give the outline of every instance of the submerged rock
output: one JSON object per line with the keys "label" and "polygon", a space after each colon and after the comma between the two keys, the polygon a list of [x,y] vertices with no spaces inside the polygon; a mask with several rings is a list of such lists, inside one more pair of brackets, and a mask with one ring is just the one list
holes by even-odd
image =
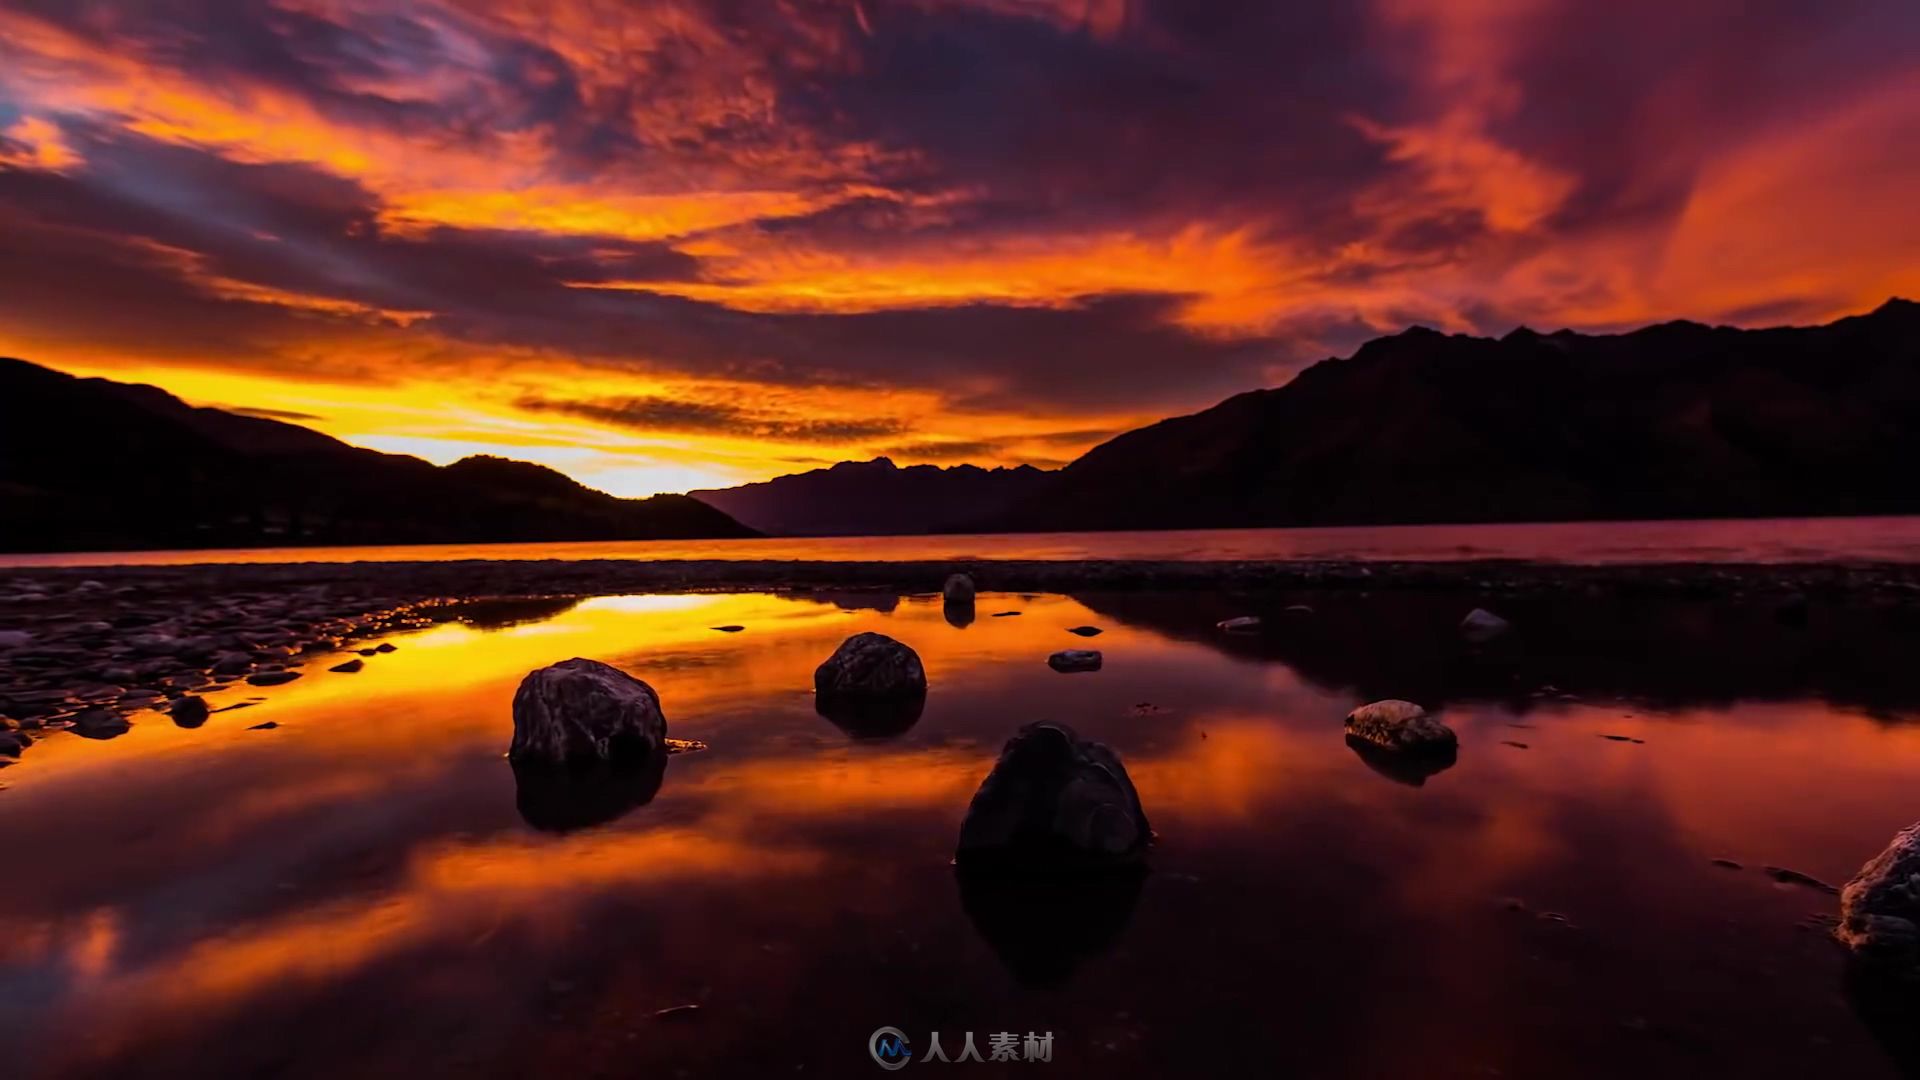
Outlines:
{"label": "submerged rock", "polygon": [[1449,727],[1429,715],[1423,707],[1405,700],[1389,699],[1360,706],[1345,716],[1346,732],[1350,737],[1388,751],[1417,754],[1452,753],[1457,747],[1457,736]]}
{"label": "submerged rock", "polygon": [[1888,847],[1868,863],[1841,889],[1840,920],[1835,935],[1863,965],[1905,981],[1920,982],[1920,823],[1898,833]]}
{"label": "submerged rock", "polygon": [[902,699],[926,695],[927,681],[920,659],[915,651],[901,642],[879,633],[864,632],[848,638],[815,671],[815,693],[823,699],[844,700],[873,700]]}
{"label": "submerged rock", "polygon": [[1102,653],[1094,650],[1062,650],[1052,654],[1048,660],[1049,666],[1058,672],[1066,673],[1099,671],[1102,665]]}
{"label": "submerged rock", "polygon": [[962,870],[1066,871],[1138,866],[1152,835],[1132,782],[1118,756],[1101,743],[1083,740],[1065,724],[1041,722],[1026,725],[1007,742],[997,762],[972,799],[957,842],[956,863]]}
{"label": "submerged rock", "polygon": [[1482,608],[1475,608],[1464,617],[1460,625],[1461,631],[1468,641],[1477,644],[1488,642],[1505,634],[1511,630],[1511,623],[1497,615]]}
{"label": "submerged rock", "polygon": [[647,683],[606,664],[576,657],[535,671],[525,677],[514,695],[512,710],[514,732],[508,755],[514,762],[560,764],[629,759],[642,760],[662,753],[667,727],[657,694]]}
{"label": "submerged rock", "polygon": [[976,592],[975,583],[969,575],[962,573],[956,573],[949,576],[945,581],[942,592],[944,603],[948,605],[962,604],[971,606],[975,601]]}
{"label": "submerged rock", "polygon": [[815,711],[854,739],[885,739],[902,735],[916,725],[925,710],[926,699],[923,693],[901,697],[883,698],[815,696]]}

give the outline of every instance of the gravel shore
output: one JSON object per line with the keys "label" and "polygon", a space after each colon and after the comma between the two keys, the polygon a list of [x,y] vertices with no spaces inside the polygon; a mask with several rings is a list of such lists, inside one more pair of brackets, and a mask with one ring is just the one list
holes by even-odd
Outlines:
{"label": "gravel shore", "polygon": [[1290,590],[1438,590],[1496,595],[1565,593],[1596,597],[1632,594],[1773,601],[1789,610],[1817,598],[1823,603],[1920,605],[1920,565],[1857,564],[1574,566],[1524,562],[853,561],[474,561],[248,564],[106,568],[22,568],[0,571],[0,744],[18,755],[38,729],[70,727],[80,734],[109,737],[124,730],[126,713],[179,707],[189,718],[200,712],[189,700],[209,686],[240,680],[266,686],[296,678],[307,656],[338,651],[386,633],[462,616],[462,602],[501,598],[546,598],[634,592],[876,590],[936,594],[950,573],[968,572],[983,591],[1040,592],[1179,590],[1262,593]]}

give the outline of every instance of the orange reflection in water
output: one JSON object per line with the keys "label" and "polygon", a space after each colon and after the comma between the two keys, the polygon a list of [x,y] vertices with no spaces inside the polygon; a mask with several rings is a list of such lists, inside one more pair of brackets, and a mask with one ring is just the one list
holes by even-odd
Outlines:
{"label": "orange reflection in water", "polygon": [[[489,629],[450,623],[404,636],[357,675],[332,675],[319,657],[300,681],[265,692],[229,687],[218,700],[267,699],[187,732],[150,713],[126,737],[103,744],[55,735],[34,748],[0,811],[37,824],[20,858],[36,881],[0,889],[25,914],[0,968],[41,971],[54,990],[36,1007],[47,1025],[91,1023],[95,1038],[71,1053],[101,1060],[198,1027],[214,1032],[268,1000],[321,992],[400,964],[460,972],[507,939],[559,956],[593,948],[582,927],[605,904],[646,913],[688,903],[777,910],[784,972],[832,965],[851,909],[863,924],[917,934],[952,914],[946,860],[966,805],[1006,735],[1027,719],[1061,718],[1121,749],[1161,840],[1152,860],[1166,880],[1219,889],[1223,933],[1245,904],[1317,904],[1329,881],[1365,881],[1366,904],[1407,913],[1407,942],[1459,994],[1488,994],[1488,965],[1515,946],[1487,917],[1509,895],[1630,936],[1640,912],[1751,905],[1820,910],[1827,898],[1706,867],[1714,855],[1842,879],[1914,813],[1906,792],[1920,755],[1920,732],[1807,702],[1722,709],[1560,704],[1526,713],[1468,702],[1445,711],[1463,740],[1458,763],[1412,787],[1376,772],[1344,745],[1339,719],[1353,699],[1290,670],[1121,622],[1069,597],[982,595],[972,625],[950,626],[936,597],[695,595],[595,597],[543,619]],[[527,670],[575,655],[605,659],[658,688],[674,734],[710,742],[710,751],[672,759],[657,795],[600,827],[556,836],[527,830],[514,815],[515,783],[503,760],[512,690]],[[810,671],[844,637],[867,628],[893,634],[919,650],[933,683],[925,717],[897,740],[854,741],[811,710]],[[182,883],[221,882],[195,924],[174,925],[153,904]],[[1099,675],[1056,676],[1042,662],[1051,650],[1090,644],[1108,655]],[[1281,893],[1262,878],[1236,884],[1230,874],[1271,872],[1291,881]],[[1450,918],[1455,930],[1427,942],[1417,928]],[[1106,627],[1091,643],[1064,633],[1083,622]],[[661,980],[704,959],[675,952]],[[1337,932],[1339,908],[1313,915]]]}

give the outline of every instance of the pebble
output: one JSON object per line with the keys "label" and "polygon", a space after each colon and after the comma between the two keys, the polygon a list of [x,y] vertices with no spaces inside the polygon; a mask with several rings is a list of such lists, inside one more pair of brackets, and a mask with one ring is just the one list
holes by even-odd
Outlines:
{"label": "pebble", "polygon": [[1099,635],[1104,632],[1101,628],[1088,625],[1083,625],[1074,627],[1068,628],[1067,632],[1084,637],[1090,637]]}
{"label": "pebble", "polygon": [[328,671],[339,673],[356,673],[364,669],[364,659],[355,658],[330,667]]}

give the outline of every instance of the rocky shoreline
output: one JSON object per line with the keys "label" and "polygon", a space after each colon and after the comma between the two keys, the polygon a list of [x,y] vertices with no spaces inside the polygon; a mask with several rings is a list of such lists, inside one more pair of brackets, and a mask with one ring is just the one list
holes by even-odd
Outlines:
{"label": "rocky shoreline", "polygon": [[203,715],[191,701],[207,688],[243,680],[261,686],[293,680],[306,661],[389,632],[462,617],[462,602],[500,598],[550,598],[636,592],[877,590],[938,595],[951,573],[965,572],[986,591],[1027,592],[1194,590],[1252,594],[1296,590],[1436,590],[1490,595],[1662,596],[1764,600],[1789,615],[1813,603],[1920,606],[1920,566],[1891,564],[1671,564],[1584,566],[1518,562],[1030,561],[990,560],[933,562],[728,560],[464,561],[39,568],[0,570],[0,763],[24,751],[37,731],[58,727],[101,738],[124,732],[127,714],[149,709],[178,710],[176,717]]}

